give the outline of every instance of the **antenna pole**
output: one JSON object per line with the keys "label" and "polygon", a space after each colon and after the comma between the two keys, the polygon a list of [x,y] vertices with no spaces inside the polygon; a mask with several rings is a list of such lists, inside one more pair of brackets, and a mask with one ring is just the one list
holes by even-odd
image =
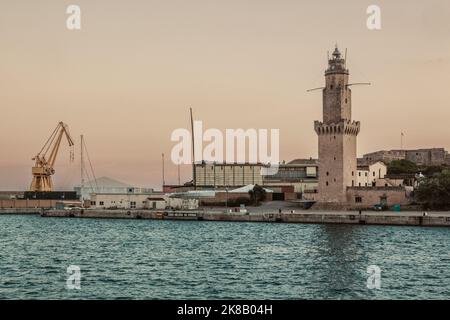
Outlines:
{"label": "antenna pole", "polygon": [[344,67],[346,70],[347,56],[347,47],[345,50],[345,54]]}
{"label": "antenna pole", "polygon": [[165,179],[165,172],[164,161],[165,163],[164,158],[164,153],[162,153],[162,191],[164,191]]}
{"label": "antenna pole", "polygon": [[190,112],[191,130],[192,148],[192,164],[193,176],[193,180],[194,190],[196,190],[196,179],[195,160],[195,145],[194,128],[193,115],[192,108],[190,108]]}
{"label": "antenna pole", "polygon": [[306,90],[306,92],[310,92],[322,89],[325,89],[325,87],[317,87],[319,88],[315,88]]}
{"label": "antenna pole", "polygon": [[403,138],[404,134],[405,133],[401,132],[400,143],[400,149],[403,150]]}
{"label": "antenna pole", "polygon": [[351,83],[346,85],[347,87],[357,85],[371,85],[371,83]]}

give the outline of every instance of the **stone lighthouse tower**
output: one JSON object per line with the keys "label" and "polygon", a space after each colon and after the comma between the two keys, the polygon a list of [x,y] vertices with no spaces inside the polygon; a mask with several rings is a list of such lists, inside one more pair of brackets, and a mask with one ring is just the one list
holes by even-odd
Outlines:
{"label": "stone lighthouse tower", "polygon": [[342,58],[337,46],[331,58],[328,62],[328,68],[325,72],[326,87],[323,90],[323,122],[315,121],[314,125],[318,138],[319,174],[319,190],[318,201],[321,203],[338,203],[343,204],[347,202],[347,187],[355,185],[357,170],[356,140],[360,129],[360,123],[351,120],[351,91],[349,87],[349,72],[346,68],[346,61]]}

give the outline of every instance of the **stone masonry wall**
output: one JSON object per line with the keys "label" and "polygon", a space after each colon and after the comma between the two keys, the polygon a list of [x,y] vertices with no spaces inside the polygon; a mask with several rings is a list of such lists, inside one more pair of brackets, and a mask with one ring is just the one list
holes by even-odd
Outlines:
{"label": "stone masonry wall", "polygon": [[[409,199],[404,188],[400,187],[350,187],[347,191],[347,201],[350,206],[357,208],[372,208],[375,204],[379,204],[381,202],[381,198],[385,197],[387,201],[387,206],[390,207],[396,204],[405,205],[409,204]],[[355,198],[360,197],[361,202],[357,202]]]}

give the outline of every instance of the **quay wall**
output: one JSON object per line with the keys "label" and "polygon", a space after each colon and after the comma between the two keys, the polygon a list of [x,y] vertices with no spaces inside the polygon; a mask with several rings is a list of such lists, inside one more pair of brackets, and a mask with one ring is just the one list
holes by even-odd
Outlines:
{"label": "quay wall", "polygon": [[30,208],[34,209],[43,208],[55,208],[56,204],[58,201],[56,200],[30,199],[8,199],[6,200],[0,200],[0,208],[3,209],[11,209],[16,208],[21,209]]}
{"label": "quay wall", "polygon": [[40,215],[44,217],[64,217],[87,218],[130,219],[182,220],[220,221],[241,222],[261,222],[284,223],[336,224],[387,225],[410,226],[433,226],[450,227],[450,213],[435,214],[431,214],[424,216],[420,213],[410,213],[374,212],[360,214],[357,212],[329,213],[325,212],[303,213],[253,213],[249,214],[239,213],[228,213],[193,211],[160,211],[138,210],[45,210]]}
{"label": "quay wall", "polygon": [[33,215],[38,215],[42,214],[43,210],[42,208],[0,208],[0,215],[18,215],[30,215],[35,214]]}

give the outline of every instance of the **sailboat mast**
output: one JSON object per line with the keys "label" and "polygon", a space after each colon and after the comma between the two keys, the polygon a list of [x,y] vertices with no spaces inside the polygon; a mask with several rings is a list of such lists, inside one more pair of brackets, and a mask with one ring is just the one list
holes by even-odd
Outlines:
{"label": "sailboat mast", "polygon": [[80,163],[81,161],[80,168],[81,172],[80,173],[81,184],[80,185],[80,196],[82,207],[84,207],[84,200],[83,196],[85,180],[84,179],[84,137],[85,136],[81,135],[80,140]]}

